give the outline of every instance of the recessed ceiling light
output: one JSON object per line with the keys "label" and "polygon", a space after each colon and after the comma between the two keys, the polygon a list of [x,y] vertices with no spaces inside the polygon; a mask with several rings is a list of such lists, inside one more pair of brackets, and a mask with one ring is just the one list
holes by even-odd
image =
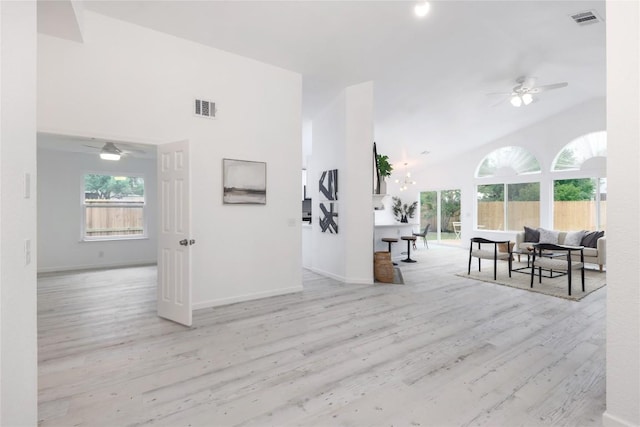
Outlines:
{"label": "recessed ceiling light", "polygon": [[419,18],[425,17],[428,13],[430,9],[430,5],[427,1],[423,3],[419,3],[415,5],[414,10],[416,16],[421,17]]}

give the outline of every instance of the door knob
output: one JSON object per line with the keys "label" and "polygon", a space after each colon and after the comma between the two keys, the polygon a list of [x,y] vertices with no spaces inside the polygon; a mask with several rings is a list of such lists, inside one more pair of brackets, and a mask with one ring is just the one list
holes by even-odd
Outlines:
{"label": "door knob", "polygon": [[179,244],[183,246],[188,246],[189,243],[187,239],[182,239],[184,240],[179,241]]}

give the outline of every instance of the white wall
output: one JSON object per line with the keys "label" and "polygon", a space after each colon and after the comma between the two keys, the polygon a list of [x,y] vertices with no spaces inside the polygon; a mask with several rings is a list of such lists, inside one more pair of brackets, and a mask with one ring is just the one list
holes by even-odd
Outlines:
{"label": "white wall", "polygon": [[[311,192],[313,216],[311,235],[311,269],[320,273],[345,282],[356,283],[373,283],[373,210],[372,187],[373,101],[373,84],[370,82],[348,87],[313,120],[313,154],[309,159],[307,190]],[[318,224],[320,215],[318,181],[323,171],[338,169],[338,234],[322,233]]]}
{"label": "white wall", "polygon": [[[156,159],[138,159],[125,156],[118,162],[100,160],[98,155],[38,149],[38,272],[118,266],[135,265],[156,262],[157,248]],[[82,203],[81,182],[85,173],[99,173],[119,175],[142,175],[145,181],[145,205],[147,238],[131,240],[81,241]]]}
{"label": "white wall", "polygon": [[[549,212],[541,215],[540,227],[551,227],[552,177],[550,170],[552,162],[558,152],[567,144],[577,137],[593,132],[606,130],[606,108],[605,99],[595,99],[558,114],[548,119],[494,141],[464,155],[429,167],[426,172],[415,174],[415,179],[418,183],[416,191],[448,190],[461,189],[461,203],[462,241],[467,242],[472,236],[481,236],[489,238],[515,238],[515,232],[506,232],[484,231],[475,229],[476,223],[476,185],[481,182],[474,177],[476,169],[485,156],[497,148],[508,146],[518,146],[526,148],[538,159],[541,169],[541,174],[506,177],[498,177],[481,181],[484,183],[504,182],[511,183],[533,181],[541,181],[540,195],[542,212]],[[456,166],[452,174],[452,165]]]}
{"label": "white wall", "polygon": [[[301,146],[301,75],[100,15],[85,11],[84,20],[83,45],[44,35],[39,36],[38,69],[38,130],[62,134],[103,137],[142,143],[159,143],[189,139],[191,148],[192,198],[192,237],[198,242],[192,247],[194,307],[198,308],[300,290],[301,284],[300,172]],[[222,177],[221,166],[223,157],[267,162],[267,205],[222,205]],[[219,111],[214,121],[193,116],[192,107],[195,96],[214,101]]]}
{"label": "white wall", "polygon": [[[35,132],[36,72],[36,11],[35,2],[2,2],[0,4],[0,36],[2,48],[0,52],[0,294],[0,426],[32,426],[37,424],[37,379],[36,278],[37,249],[36,238],[36,150]],[[31,261],[26,265],[25,240],[31,240]],[[25,198],[25,173],[30,174],[30,198]]]}
{"label": "white wall", "polygon": [[640,207],[640,99],[640,7],[638,2],[607,1],[607,105],[608,135],[608,163],[607,284],[607,300],[606,411],[603,418],[604,425],[610,427],[640,427],[640,252],[640,225],[638,218]]}

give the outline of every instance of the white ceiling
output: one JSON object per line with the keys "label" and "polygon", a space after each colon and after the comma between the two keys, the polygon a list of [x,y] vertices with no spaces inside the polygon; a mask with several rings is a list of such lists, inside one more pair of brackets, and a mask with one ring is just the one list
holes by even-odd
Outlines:
{"label": "white ceiling", "polygon": [[[431,13],[420,20],[412,13],[415,2],[395,1],[92,1],[83,3],[86,9],[191,40],[298,72],[303,75],[303,116],[309,120],[344,87],[373,79],[375,90],[375,139],[381,152],[389,155],[393,163],[416,165],[435,162],[488,142],[591,99],[605,96],[605,23],[579,27],[568,15],[593,8],[604,19],[604,1],[539,1],[432,1]],[[501,98],[486,96],[490,92],[510,91],[518,76],[536,76],[540,85],[567,81],[569,87],[543,93],[536,102],[526,107],[514,108],[506,101],[494,106]],[[420,155],[425,149],[431,152],[428,156]]]}

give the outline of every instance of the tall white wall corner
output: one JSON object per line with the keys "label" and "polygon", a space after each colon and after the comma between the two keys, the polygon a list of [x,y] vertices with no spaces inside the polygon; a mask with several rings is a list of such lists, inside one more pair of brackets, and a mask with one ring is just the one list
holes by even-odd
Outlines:
{"label": "tall white wall corner", "polygon": [[607,25],[606,30],[607,74],[608,190],[608,215],[607,226],[608,254],[607,258],[606,369],[606,411],[603,417],[603,424],[608,427],[640,427],[640,257],[637,252],[640,245],[640,222],[628,218],[636,218],[640,209],[640,148],[637,143],[640,138],[640,28],[640,6],[639,2],[609,1],[606,5]]}
{"label": "tall white wall corner", "polygon": [[[373,267],[372,263],[373,239],[372,165],[373,121],[373,83],[368,82],[348,87],[323,110],[313,121],[313,155],[309,157],[308,189],[312,190],[314,225],[311,231],[311,265],[314,271],[324,272],[327,276],[354,283],[373,283]],[[323,171],[338,169],[338,234],[322,233],[316,223],[320,217],[319,206],[318,178]]]}
{"label": "tall white wall corner", "polygon": [[347,235],[346,262],[345,274],[348,281],[356,283],[373,283],[373,265],[372,261],[373,247],[374,214],[372,194],[373,190],[372,172],[373,158],[373,118],[374,90],[373,82],[366,82],[346,88],[346,149],[347,169],[346,179],[342,181],[345,198],[344,208],[348,211],[344,221]]}
{"label": "tall white wall corner", "polygon": [[[25,186],[21,184],[25,177],[25,171],[36,171],[36,76],[37,22],[36,1],[24,2],[0,2],[0,38],[2,42],[0,53],[0,318],[0,425],[15,426],[31,426],[37,424],[37,384],[36,273],[34,256],[36,229],[36,211],[34,197],[25,198]],[[27,248],[31,255],[31,261],[27,266],[25,258]],[[29,248],[24,245],[28,240]]]}

